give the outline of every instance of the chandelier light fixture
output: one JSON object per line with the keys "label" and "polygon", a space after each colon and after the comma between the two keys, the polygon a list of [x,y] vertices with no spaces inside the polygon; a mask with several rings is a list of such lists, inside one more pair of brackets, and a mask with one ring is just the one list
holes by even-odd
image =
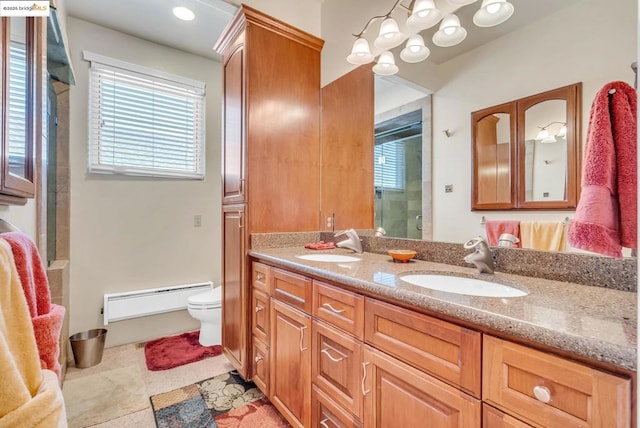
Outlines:
{"label": "chandelier light fixture", "polygon": [[[433,44],[439,47],[450,47],[461,43],[467,36],[467,31],[462,26],[458,17],[453,13],[445,14],[435,6],[434,0],[412,0],[408,7],[401,4],[403,0],[397,0],[387,14],[372,17],[366,24],[361,32],[353,35],[356,39],[347,60],[350,64],[359,65],[370,63],[378,56],[373,70],[376,74],[385,75],[391,75],[398,72],[398,67],[395,63],[394,54],[389,51],[407,41],[400,54],[400,58],[407,63],[414,63],[422,61],[430,55],[430,49],[426,46],[423,38],[419,33],[436,25],[440,22],[440,26],[433,36],[432,40]],[[482,0],[481,8],[475,13],[473,20],[474,24],[479,27],[490,27],[501,24],[511,17],[514,11],[513,5],[506,0]],[[372,53],[368,40],[363,36],[373,21],[382,20],[378,35],[372,43],[380,54]],[[398,22],[391,16],[398,9],[404,10],[408,15],[405,26],[407,33],[401,32]],[[445,0],[455,8],[468,5],[479,0]]]}

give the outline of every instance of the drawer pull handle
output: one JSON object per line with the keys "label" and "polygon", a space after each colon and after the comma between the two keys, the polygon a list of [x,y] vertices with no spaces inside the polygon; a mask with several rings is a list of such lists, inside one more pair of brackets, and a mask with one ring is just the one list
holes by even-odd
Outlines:
{"label": "drawer pull handle", "polygon": [[263,360],[263,357],[260,355],[259,355],[255,357],[255,362],[258,363]]}
{"label": "drawer pull handle", "polygon": [[345,359],[345,357],[338,358],[334,358],[326,348],[321,350],[321,353],[325,354],[331,361],[335,362],[339,362]]}
{"label": "drawer pull handle", "polygon": [[264,279],[264,275],[260,273],[259,272],[256,276],[256,280],[258,281],[262,281]]}
{"label": "drawer pull handle", "polygon": [[304,330],[308,327],[304,326],[300,328],[300,339],[299,346],[300,352],[303,352],[308,349],[303,347],[304,334]]}
{"label": "drawer pull handle", "polygon": [[330,303],[325,303],[321,306],[329,308],[331,311],[337,314],[339,314],[345,312],[345,309],[337,309],[333,307]]}
{"label": "drawer pull handle", "polygon": [[258,313],[263,310],[264,310],[264,307],[260,305],[256,305],[255,310],[256,313]]}
{"label": "drawer pull handle", "polygon": [[551,400],[551,393],[549,389],[547,387],[543,386],[535,386],[533,389],[533,393],[536,399],[544,403],[549,403]]}
{"label": "drawer pull handle", "polygon": [[371,363],[367,362],[363,362],[362,364],[363,370],[363,376],[361,386],[361,388],[363,396],[365,396],[372,390],[368,389],[365,389],[365,385],[367,374],[367,366]]}
{"label": "drawer pull handle", "polygon": [[322,420],[318,423],[324,428],[329,428],[329,427],[326,422],[330,419],[326,418]]}

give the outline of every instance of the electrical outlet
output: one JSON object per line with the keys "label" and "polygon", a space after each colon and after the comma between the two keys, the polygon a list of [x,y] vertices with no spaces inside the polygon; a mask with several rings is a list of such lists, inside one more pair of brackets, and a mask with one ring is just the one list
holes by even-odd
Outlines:
{"label": "electrical outlet", "polygon": [[326,219],[326,226],[327,228],[331,228],[333,226],[332,221],[332,216],[328,216]]}
{"label": "electrical outlet", "polygon": [[193,219],[194,227],[201,227],[202,225],[202,216],[198,214],[196,216],[195,214]]}
{"label": "electrical outlet", "polygon": [[453,185],[451,184],[447,185],[445,185],[445,193],[452,193],[453,191]]}

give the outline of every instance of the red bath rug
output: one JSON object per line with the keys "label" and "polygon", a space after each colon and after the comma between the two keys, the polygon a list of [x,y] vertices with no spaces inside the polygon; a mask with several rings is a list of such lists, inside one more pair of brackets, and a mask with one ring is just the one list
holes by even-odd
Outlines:
{"label": "red bath rug", "polygon": [[221,354],[221,345],[216,345],[207,347],[200,345],[198,341],[199,335],[199,331],[194,331],[150,341],[145,344],[145,356],[147,368],[152,371],[164,370],[190,363]]}

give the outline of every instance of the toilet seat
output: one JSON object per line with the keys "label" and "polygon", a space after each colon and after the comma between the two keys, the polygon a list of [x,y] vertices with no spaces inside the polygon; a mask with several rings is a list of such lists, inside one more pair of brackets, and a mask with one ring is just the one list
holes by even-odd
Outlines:
{"label": "toilet seat", "polygon": [[217,287],[217,288],[209,290],[205,292],[201,293],[188,297],[188,307],[198,310],[213,309],[221,307],[221,287]]}

